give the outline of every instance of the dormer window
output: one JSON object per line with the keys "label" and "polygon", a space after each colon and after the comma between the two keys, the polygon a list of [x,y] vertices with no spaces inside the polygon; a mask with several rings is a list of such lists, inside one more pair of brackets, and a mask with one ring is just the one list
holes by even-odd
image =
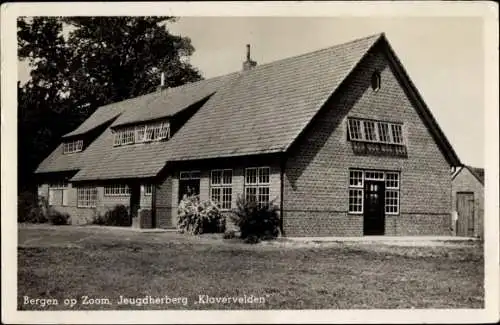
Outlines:
{"label": "dormer window", "polygon": [[73,141],[65,142],[63,145],[63,154],[67,154],[79,152],[83,150],[83,140],[77,140]]}
{"label": "dormer window", "polygon": [[168,121],[160,121],[151,123],[138,125],[131,127],[127,127],[118,129],[114,131],[114,146],[118,146],[130,144],[147,142],[158,141],[170,138],[170,125]]}
{"label": "dormer window", "polygon": [[379,72],[378,71],[374,71],[376,72],[373,72],[371,80],[371,84],[372,88],[374,91],[378,91],[380,89],[381,85],[381,77]]}

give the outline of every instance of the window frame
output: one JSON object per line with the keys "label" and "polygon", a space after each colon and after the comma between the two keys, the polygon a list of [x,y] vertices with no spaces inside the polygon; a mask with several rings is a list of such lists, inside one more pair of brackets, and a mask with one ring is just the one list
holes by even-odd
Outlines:
{"label": "window frame", "polygon": [[[270,188],[271,180],[271,168],[268,166],[260,166],[258,167],[251,167],[245,168],[244,190],[245,200],[248,201],[249,197],[248,190],[254,190],[254,194],[250,195],[255,197],[255,201],[258,207],[263,207],[268,206],[271,202]],[[255,171],[255,182],[249,182],[249,171]],[[261,181],[261,171],[266,169],[267,173],[267,181]],[[263,203],[260,199],[267,196],[267,202]],[[265,190],[268,193],[261,193]]]}
{"label": "window frame", "polygon": [[[233,169],[213,169],[210,173],[210,199],[216,203],[217,203],[221,211],[226,211],[232,209],[232,197],[233,173]],[[218,182],[214,182],[214,173],[220,173],[219,180]],[[220,192],[216,195],[221,199],[218,200],[214,200],[214,192]],[[227,182],[226,173],[230,173],[229,182]],[[228,200],[224,200],[224,198],[229,198]]]}
{"label": "window frame", "polygon": [[143,186],[143,190],[144,196],[152,196],[153,190],[153,184],[151,183],[147,184],[144,184]]}
{"label": "window frame", "polygon": [[[352,117],[348,117],[347,120],[348,141],[387,144],[397,146],[405,146],[404,125],[403,123],[368,119]],[[359,135],[355,132],[354,128],[360,128]],[[381,131],[384,127],[388,128],[386,133]],[[368,130],[372,131],[371,125],[373,125],[373,132],[368,132]],[[373,137],[368,138],[368,134],[373,135]],[[385,135],[383,140],[381,134]]]}
{"label": "window frame", "polygon": [[[401,171],[391,170],[377,170],[367,169],[349,168],[348,173],[348,214],[355,215],[362,215],[364,212],[364,187],[365,181],[370,180],[383,181],[385,186],[384,195],[384,214],[394,216],[400,215],[401,203]],[[354,191],[358,189],[361,193],[361,211],[351,211],[351,199],[355,199],[351,195],[351,191]],[[354,178],[359,181],[353,185],[351,181],[353,180],[352,173],[361,173],[361,184],[359,184],[360,176]],[[396,193],[395,196],[389,197],[388,193]],[[388,211],[388,208],[394,208],[395,211]],[[395,202],[395,204],[388,204],[388,202]],[[396,184],[393,186],[387,186],[389,185]]]}
{"label": "window frame", "polygon": [[109,184],[104,186],[104,196],[107,197],[125,197],[130,196],[131,191],[129,186],[126,184],[121,183],[117,184]]}
{"label": "window frame", "polygon": [[[97,204],[97,187],[93,186],[79,186],[81,187],[77,187],[77,207],[80,208],[96,208]],[[82,196],[84,197],[82,200]]]}
{"label": "window frame", "polygon": [[81,139],[77,139],[79,140],[74,140],[66,142],[63,142],[63,154],[68,154],[75,153],[83,151],[83,140]]}
{"label": "window frame", "polygon": [[114,147],[142,143],[146,143],[159,141],[170,138],[170,121],[158,121],[147,123],[143,123],[133,126],[120,127],[113,130],[114,139],[113,144]]}

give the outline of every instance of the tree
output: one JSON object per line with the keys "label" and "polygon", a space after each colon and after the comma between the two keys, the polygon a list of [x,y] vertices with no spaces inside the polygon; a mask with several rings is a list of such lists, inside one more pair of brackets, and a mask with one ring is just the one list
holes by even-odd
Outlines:
{"label": "tree", "polygon": [[167,24],[176,21],[173,17],[32,17],[18,19],[18,55],[20,59],[29,61],[31,70],[31,79],[18,90],[18,167],[20,190],[31,182],[34,169],[58,144],[62,135],[72,130],[85,120],[99,106],[152,92],[156,89],[160,81],[160,70],[166,73],[166,85],[171,87],[202,79],[200,73],[184,59],[193,54],[194,49],[189,38],[173,35],[168,31]]}

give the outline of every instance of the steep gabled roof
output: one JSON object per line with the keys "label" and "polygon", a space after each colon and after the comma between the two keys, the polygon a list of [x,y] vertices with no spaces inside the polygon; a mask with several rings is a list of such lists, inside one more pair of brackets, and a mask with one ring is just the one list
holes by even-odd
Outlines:
{"label": "steep gabled roof", "polygon": [[169,160],[184,160],[234,156],[285,151],[340,84],[347,77],[357,64],[382,35],[378,34],[310,53],[258,66],[241,74],[239,78],[219,90],[178,132],[171,140]]}
{"label": "steep gabled roof", "polygon": [[[378,34],[317,51],[257,66],[250,70],[221,77],[220,81],[208,79],[206,87],[197,84],[170,90],[169,94],[179,94],[178,103],[184,103],[185,97],[195,101],[210,97],[203,105],[169,141],[156,143],[133,145],[113,148],[111,131],[107,130],[90,146],[82,159],[86,164],[72,179],[77,181],[101,179],[147,177],[154,176],[164,167],[166,162],[239,156],[269,153],[285,152],[311,122],[324,105],[375,44],[381,44],[388,55],[390,63],[415,105],[435,140],[450,164],[455,166],[461,163],[385,38],[384,34]],[[155,101],[153,96],[135,102],[136,106],[119,117],[113,126],[172,113],[168,105],[176,100],[167,100],[164,106],[159,104],[151,105]],[[154,106],[154,113],[147,112]],[[180,104],[173,107],[186,106]],[[163,113],[161,107],[166,107]]]}

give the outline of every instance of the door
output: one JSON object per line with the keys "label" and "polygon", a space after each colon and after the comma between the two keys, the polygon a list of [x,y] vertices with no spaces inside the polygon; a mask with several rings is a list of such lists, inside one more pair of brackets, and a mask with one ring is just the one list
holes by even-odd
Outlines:
{"label": "door", "polygon": [[474,231],[475,222],[474,217],[474,193],[470,192],[457,192],[457,200],[456,207],[458,215],[457,228],[457,236],[463,236],[471,237],[475,236]]}
{"label": "door", "polygon": [[132,184],[134,185],[129,185],[130,187],[130,214],[132,221],[131,219],[132,224],[134,221],[132,220],[137,220],[139,207],[140,207],[140,185],[138,184]]}
{"label": "door", "polygon": [[376,181],[366,180],[364,190],[364,203],[363,207],[364,211],[363,213],[364,219],[364,235],[384,235],[385,229],[385,183],[382,181]]}

